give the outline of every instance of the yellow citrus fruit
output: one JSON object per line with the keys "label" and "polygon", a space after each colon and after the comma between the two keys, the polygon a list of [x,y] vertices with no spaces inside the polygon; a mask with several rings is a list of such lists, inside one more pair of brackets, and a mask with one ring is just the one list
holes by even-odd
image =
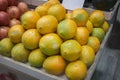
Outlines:
{"label": "yellow citrus fruit", "polygon": [[89,19],[92,23],[94,27],[101,27],[103,24],[105,20],[105,16],[103,12],[104,11],[96,10],[92,12],[89,18]]}
{"label": "yellow citrus fruit", "polygon": [[91,36],[93,36],[97,37],[100,41],[100,42],[104,39],[105,33],[105,31],[101,28],[94,28],[91,34]]}
{"label": "yellow citrus fruit", "polygon": [[59,55],[54,55],[56,56],[51,56],[46,58],[43,64],[43,67],[45,71],[51,74],[55,75],[59,75],[63,73],[65,69],[66,65],[66,63],[64,59]]}
{"label": "yellow citrus fruit", "polygon": [[84,80],[87,74],[87,67],[86,66],[82,61],[78,60],[77,61],[71,62],[66,66],[65,73],[68,79],[71,80]]}
{"label": "yellow citrus fruit", "polygon": [[80,56],[80,60],[84,62],[87,66],[88,67],[89,67],[93,64],[95,57],[95,53],[92,47],[88,46],[89,45],[84,45],[83,47],[82,45],[82,50]]}
{"label": "yellow citrus fruit", "polygon": [[29,56],[28,59],[29,64],[34,67],[41,67],[43,63],[46,58],[46,55],[43,54],[40,49],[36,49],[31,51]]}
{"label": "yellow citrus fruit", "polygon": [[77,26],[75,22],[73,20],[69,19],[66,19],[62,21],[58,24],[57,31],[57,33],[61,38],[65,40],[73,38],[75,35],[77,30]]}
{"label": "yellow citrus fruit", "polygon": [[51,1],[54,3],[56,3],[60,4],[60,1],[58,0],[48,0]]}
{"label": "yellow citrus fruit", "polygon": [[61,44],[61,49],[60,47],[62,57],[66,60],[69,61],[73,61],[77,60],[80,56],[81,50],[81,45],[75,40],[68,40],[66,41]]}
{"label": "yellow citrus fruit", "polygon": [[86,24],[87,30],[88,28],[89,33],[91,33],[93,29],[93,25],[89,19]]}
{"label": "yellow citrus fruit", "polygon": [[58,24],[58,22],[56,18],[54,16],[50,15],[46,15],[42,17],[38,20],[38,21],[36,25],[38,31],[42,34],[44,34],[56,32]]}
{"label": "yellow citrus fruit", "polygon": [[64,7],[60,4],[58,4],[51,6],[48,10],[48,14],[51,15],[55,16],[57,18],[58,22],[64,19],[65,17],[66,11]]}
{"label": "yellow citrus fruit", "polygon": [[85,25],[88,20],[88,14],[86,10],[78,8],[78,9],[73,10],[72,15],[73,20],[76,22],[79,27],[84,26],[85,26]]}
{"label": "yellow citrus fruit", "polygon": [[56,34],[54,33],[50,33],[48,34],[47,34],[42,37],[41,38],[39,42],[39,46],[41,51],[46,55],[51,56],[57,54],[59,54],[60,51],[60,47],[62,43],[62,39]]}
{"label": "yellow citrus fruit", "polygon": [[21,62],[27,62],[30,51],[24,47],[25,46],[21,43],[16,44],[14,47],[13,47],[11,51],[11,55],[13,59]]}
{"label": "yellow citrus fruit", "polygon": [[47,15],[48,11],[48,7],[46,6],[39,6],[35,8],[35,12],[36,12],[41,16]]}
{"label": "yellow citrus fruit", "polygon": [[66,19],[72,19],[72,12],[68,13],[66,13],[65,18]]}
{"label": "yellow citrus fruit", "polygon": [[11,27],[8,33],[8,35],[10,39],[13,43],[17,43],[21,42],[21,38],[25,30],[24,29],[22,25],[15,25]]}
{"label": "yellow citrus fruit", "polygon": [[98,38],[94,36],[90,36],[88,40],[87,46],[88,45],[90,46],[94,49],[95,53],[99,50],[100,46],[100,42]]}
{"label": "yellow citrus fruit", "polygon": [[109,27],[109,25],[107,21],[104,21],[103,25],[102,26],[103,29],[106,33],[108,31]]}
{"label": "yellow citrus fruit", "polygon": [[21,20],[22,26],[26,29],[36,28],[36,24],[38,20],[40,17],[38,13],[34,11],[28,11],[26,12],[22,15]]}
{"label": "yellow citrus fruit", "polygon": [[78,41],[81,45],[83,45],[87,44],[87,43],[89,36],[89,32],[87,28],[85,27],[77,27],[77,31],[75,36],[74,39]]}
{"label": "yellow citrus fruit", "polygon": [[60,4],[59,0],[50,0],[46,2],[42,5],[49,7],[50,7],[56,4]]}
{"label": "yellow citrus fruit", "polygon": [[22,37],[22,42],[25,47],[26,48],[31,50],[35,49],[39,47],[39,41],[41,37],[41,36],[37,29],[30,29],[26,31],[25,31]]}
{"label": "yellow citrus fruit", "polygon": [[4,55],[5,56],[10,57],[11,55],[11,51],[14,45],[10,39],[11,38],[3,38],[0,42],[0,54]]}

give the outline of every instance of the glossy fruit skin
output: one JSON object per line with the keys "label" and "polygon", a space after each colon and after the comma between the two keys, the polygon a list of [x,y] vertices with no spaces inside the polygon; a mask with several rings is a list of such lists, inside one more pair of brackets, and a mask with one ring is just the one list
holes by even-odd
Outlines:
{"label": "glossy fruit skin", "polygon": [[0,11],[0,26],[5,26],[9,25],[10,20],[10,16],[8,15],[9,14],[3,11]]}
{"label": "glossy fruit skin", "polygon": [[85,25],[89,17],[88,12],[84,9],[79,8],[74,10],[73,9],[72,15],[72,19],[77,23],[78,27],[86,26]]}
{"label": "glossy fruit skin", "polygon": [[30,29],[26,31],[25,31],[22,36],[21,40],[25,48],[30,49],[28,50],[32,50],[38,48],[39,44],[39,39],[40,41],[41,36],[38,31],[37,29]]}
{"label": "glossy fruit skin", "polygon": [[11,55],[11,51],[14,45],[9,38],[5,38],[1,40],[0,43],[0,54],[5,56],[10,57]]}
{"label": "glossy fruit skin", "polygon": [[10,28],[6,26],[1,26],[0,29],[0,40],[2,40],[4,38],[8,37],[8,32]]}
{"label": "glossy fruit skin", "polygon": [[57,27],[58,23],[57,19],[53,16],[51,15],[46,15],[42,17],[37,21],[37,22],[36,26],[38,31],[42,34],[46,34],[56,32]]}
{"label": "glossy fruit skin", "polygon": [[58,24],[57,31],[57,33],[62,39],[67,40],[73,38],[75,36],[77,29],[77,24],[75,23],[76,22],[70,19],[66,19],[62,21]]}
{"label": "glossy fruit skin", "polygon": [[75,40],[71,40],[73,39],[69,40],[68,40],[62,43],[61,46],[60,51],[61,49],[61,56],[66,60],[72,62],[70,61],[75,61],[76,60],[80,57],[81,49],[81,45],[79,44],[80,43]]}
{"label": "glossy fruit skin", "polygon": [[98,38],[94,36],[90,36],[88,40],[87,45],[91,46],[94,50],[95,52],[96,54],[99,49],[100,47],[100,42]]}
{"label": "glossy fruit skin", "polygon": [[68,79],[69,80],[84,80],[85,76],[86,78],[87,72],[87,68],[85,64],[83,64],[85,63],[79,60],[76,61],[72,62],[71,62],[66,66],[65,73]]}
{"label": "glossy fruit skin", "polygon": [[58,22],[63,20],[65,17],[66,11],[64,7],[60,4],[56,4],[52,6],[48,9],[48,14],[51,15],[55,16],[58,21]]}
{"label": "glossy fruit skin", "polygon": [[60,75],[64,72],[66,65],[66,63],[64,59],[59,55],[55,55],[53,56],[47,57],[44,62],[43,65],[43,69],[45,69],[45,71],[51,74],[56,75]]}
{"label": "glossy fruit skin", "polygon": [[16,44],[13,48],[12,47],[11,54],[12,58],[17,61],[22,62],[27,62],[30,51],[24,47],[25,46],[21,43]]}
{"label": "glossy fruit skin", "polygon": [[8,35],[10,39],[13,43],[20,43],[21,41],[22,36],[25,30],[24,29],[22,25],[15,25],[11,27],[8,33]]}
{"label": "glossy fruit skin", "polygon": [[28,11],[24,13],[21,17],[21,23],[25,29],[31,29],[36,28],[36,24],[40,17],[38,13],[34,11]]}
{"label": "glossy fruit skin", "polygon": [[6,0],[0,0],[0,11],[5,11],[7,9],[8,5],[8,1]]}
{"label": "glossy fruit skin", "polygon": [[87,44],[89,36],[89,32],[87,28],[85,27],[78,27],[76,33],[75,37],[73,38],[76,40],[81,44],[79,45],[83,45]]}
{"label": "glossy fruit skin", "polygon": [[80,60],[84,62],[87,66],[88,67],[89,67],[93,64],[95,57],[95,53],[92,47],[88,46],[89,45],[84,45],[83,47],[82,45],[82,50],[80,56]]}
{"label": "glossy fruit skin", "polygon": [[103,11],[99,10],[94,10],[90,15],[89,19],[92,23],[94,27],[101,27],[103,24],[105,20],[105,15]]}
{"label": "glossy fruit skin", "polygon": [[101,43],[104,38],[105,36],[105,31],[101,28],[94,28],[91,34],[91,36],[93,36],[97,37],[100,41]]}
{"label": "glossy fruit skin", "polygon": [[28,56],[28,61],[30,65],[30,66],[37,67],[41,67],[43,63],[46,58],[46,55],[43,54],[39,48],[38,49],[32,50],[30,53],[29,58]]}
{"label": "glossy fruit skin", "polygon": [[60,50],[60,47],[62,43],[62,40],[57,34],[53,33],[49,33],[51,34],[47,34],[42,37],[41,38],[39,42],[39,47],[44,54],[50,56],[54,55],[59,54]]}

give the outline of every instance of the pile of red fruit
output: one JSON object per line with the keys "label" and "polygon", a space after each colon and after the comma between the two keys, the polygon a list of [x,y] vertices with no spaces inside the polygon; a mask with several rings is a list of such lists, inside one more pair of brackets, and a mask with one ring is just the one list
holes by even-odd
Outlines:
{"label": "pile of red fruit", "polygon": [[25,2],[21,2],[18,0],[0,0],[0,40],[8,36],[7,35],[7,34],[10,27],[17,24],[20,24],[20,17],[24,12],[28,11],[28,7],[26,3]]}

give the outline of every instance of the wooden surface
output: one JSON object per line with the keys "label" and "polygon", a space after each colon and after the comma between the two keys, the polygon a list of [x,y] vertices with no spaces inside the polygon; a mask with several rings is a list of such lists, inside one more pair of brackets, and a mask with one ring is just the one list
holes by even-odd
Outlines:
{"label": "wooden surface", "polygon": [[91,80],[120,80],[120,2],[119,5],[114,17],[115,17],[115,21],[113,22],[113,26],[109,36],[107,40],[104,48],[102,49],[101,54],[102,54],[99,61],[96,65],[96,68]]}

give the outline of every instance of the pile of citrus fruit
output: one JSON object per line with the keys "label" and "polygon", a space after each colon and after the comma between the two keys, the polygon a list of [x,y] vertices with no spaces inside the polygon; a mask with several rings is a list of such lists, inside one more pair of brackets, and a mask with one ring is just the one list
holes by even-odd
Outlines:
{"label": "pile of citrus fruit", "polygon": [[15,25],[11,27],[8,33],[8,38],[5,38],[0,41],[0,54],[5,56],[10,57],[15,60],[18,61],[26,63],[27,61],[30,65],[30,66],[38,68],[42,68],[47,72],[54,75],[60,75],[65,74],[68,79],[71,80],[84,80],[87,74],[87,71],[89,68],[93,63],[95,59],[95,56],[98,51],[100,47],[100,45],[105,36],[105,35],[109,28],[109,25],[105,18],[104,12],[97,10],[93,11],[90,15],[85,9],[79,9],[81,8],[76,9],[69,13],[67,13],[67,10],[62,6],[58,0],[50,0],[44,3],[44,4],[37,7],[33,10],[32,11],[28,11],[21,16],[21,25]]}

